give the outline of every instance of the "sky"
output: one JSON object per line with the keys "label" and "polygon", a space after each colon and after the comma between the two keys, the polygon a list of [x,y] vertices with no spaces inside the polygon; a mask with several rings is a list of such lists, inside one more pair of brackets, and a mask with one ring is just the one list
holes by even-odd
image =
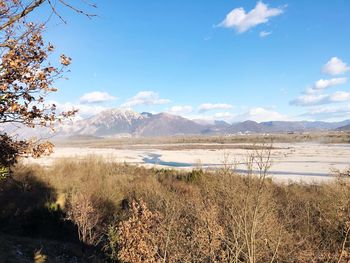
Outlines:
{"label": "sky", "polygon": [[[63,109],[74,107],[80,109],[80,116],[87,117],[109,108],[131,109],[140,112],[166,112],[194,119],[221,120],[232,122],[247,120],[261,121],[282,120],[315,120],[334,121],[350,119],[350,21],[350,0],[263,0],[176,0],[172,1],[156,0],[106,0],[97,2],[97,10],[82,5],[78,6],[98,16],[91,19],[77,14],[66,8],[58,7],[59,14],[66,20],[66,24],[53,15],[46,26],[45,37],[56,46],[56,52],[66,54],[72,58],[72,64],[66,78],[56,82],[59,91],[48,98],[54,101]],[[50,16],[49,8],[45,7],[35,14],[37,20]]]}

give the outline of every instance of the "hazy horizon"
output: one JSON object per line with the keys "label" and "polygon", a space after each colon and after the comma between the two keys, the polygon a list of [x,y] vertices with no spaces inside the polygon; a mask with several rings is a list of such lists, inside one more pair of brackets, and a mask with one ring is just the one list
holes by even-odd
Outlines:
{"label": "hazy horizon", "polygon": [[236,119],[232,121],[219,118],[217,118],[214,116],[199,116],[192,118],[189,116],[184,116],[178,113],[163,111],[165,112],[155,112],[141,111],[137,111],[131,108],[115,107],[111,107],[98,112],[95,114],[84,115],[86,116],[78,115],[71,119],[72,124],[76,121],[88,119],[98,116],[104,113],[119,112],[125,113],[130,112],[142,115],[145,114],[150,114],[154,115],[163,114],[169,114],[175,116],[181,117],[200,123],[211,123],[223,121],[229,124],[241,123],[244,122],[251,121],[259,123],[268,122],[279,122],[277,121],[286,122],[318,122],[335,123],[339,123],[349,121],[350,117],[342,119],[330,121],[326,120],[311,120],[305,119],[283,120],[271,120],[267,119],[263,121],[258,121],[250,119]]}

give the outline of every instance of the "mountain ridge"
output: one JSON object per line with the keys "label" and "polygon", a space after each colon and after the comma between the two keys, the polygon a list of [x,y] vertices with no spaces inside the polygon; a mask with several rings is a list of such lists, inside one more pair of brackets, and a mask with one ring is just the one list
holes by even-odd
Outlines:
{"label": "mountain ridge", "polygon": [[64,137],[141,137],[174,136],[177,135],[224,135],[248,133],[276,133],[299,132],[324,131],[350,131],[350,119],[339,122],[309,121],[268,121],[259,123],[251,120],[233,123],[228,123],[224,121],[215,120],[211,121],[201,120],[193,120],[180,116],[167,113],[159,113],[155,114],[146,112],[139,113],[131,110],[114,109],[110,109],[97,114],[88,118],[71,121],[62,123],[56,130],[54,134],[48,128],[37,128],[33,129],[22,125],[21,127],[17,126],[4,125],[0,127],[0,130],[9,134],[18,134],[20,138],[37,137],[41,138]]}
{"label": "mountain ridge", "polygon": [[160,113],[154,114],[146,112],[138,113],[131,110],[112,109],[107,110],[83,120],[76,121],[71,126],[67,126],[63,129],[59,130],[59,135],[63,135],[77,136],[75,135],[104,137],[127,136],[148,137],[182,135],[205,135],[226,134],[249,133],[267,133],[290,132],[322,131],[331,130],[336,130],[340,127],[350,125],[350,120],[338,122],[308,121],[275,121],[257,122],[250,120],[230,124],[224,121],[214,121],[210,122],[197,120],[193,120],[180,116],[167,113]]}

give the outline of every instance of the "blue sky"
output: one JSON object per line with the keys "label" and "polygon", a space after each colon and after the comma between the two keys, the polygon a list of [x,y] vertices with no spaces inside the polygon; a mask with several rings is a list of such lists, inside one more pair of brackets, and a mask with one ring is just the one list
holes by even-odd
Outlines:
{"label": "blue sky", "polygon": [[[131,108],[136,111],[161,112],[165,111],[191,118],[220,119],[232,122],[248,119],[259,121],[280,120],[341,120],[350,118],[350,63],[350,0],[304,0],[266,0],[262,1],[234,0],[179,0],[175,1],[153,0],[107,0],[98,2],[97,10],[88,9],[99,16],[91,20],[65,9],[58,10],[68,23],[64,24],[56,18],[51,19],[47,27],[46,38],[57,46],[57,52],[72,56],[71,72],[67,74],[68,79],[56,82],[59,92],[49,97],[63,108],[76,106],[84,117],[111,107]],[[41,9],[40,18],[48,14],[48,9]]]}

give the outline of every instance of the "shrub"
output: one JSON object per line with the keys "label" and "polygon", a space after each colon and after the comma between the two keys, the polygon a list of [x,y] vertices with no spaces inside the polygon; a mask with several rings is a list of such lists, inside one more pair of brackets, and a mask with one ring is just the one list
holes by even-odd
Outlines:
{"label": "shrub", "polygon": [[[112,246],[111,250],[114,252],[111,255],[114,260],[118,259],[126,263],[158,262],[162,262],[162,254],[161,250],[162,240],[161,241],[163,229],[160,224],[163,218],[158,212],[151,212],[143,201],[141,200],[137,202],[135,201],[131,202],[130,213],[130,217],[125,221],[120,222],[116,227],[116,229],[110,229],[110,243]],[[119,252],[115,253],[116,249]],[[116,254],[118,258],[115,258]]]}
{"label": "shrub", "polygon": [[[55,200],[47,200],[33,191],[33,182],[45,182],[45,186],[58,194],[52,197],[66,195],[66,205],[59,205],[79,230],[80,239],[87,244],[103,246],[112,260],[126,262],[302,262],[349,262],[350,244],[350,182],[345,178],[335,178],[333,182],[316,185],[308,185],[300,183],[286,184],[277,184],[267,178],[264,166],[256,177],[253,171],[248,175],[227,174],[222,171],[198,171],[188,172],[147,169],[140,167],[109,163],[91,156],[85,160],[72,161],[68,160],[59,161],[53,167],[45,168],[37,166],[16,168],[13,179],[20,180],[22,184],[12,184],[16,188],[21,185],[19,192],[26,202],[19,202],[14,206],[3,198],[10,200],[16,195],[9,195],[7,191],[0,190],[0,203],[2,215],[10,215],[38,203],[43,207],[50,207],[49,211],[56,211]],[[35,179],[30,185],[24,176],[29,174]],[[0,180],[0,189],[6,190],[7,186]],[[10,221],[2,221],[1,227],[5,227]],[[21,227],[22,221],[18,221],[17,228]],[[262,160],[250,158],[255,162]],[[52,220],[47,216],[46,221]]]}

